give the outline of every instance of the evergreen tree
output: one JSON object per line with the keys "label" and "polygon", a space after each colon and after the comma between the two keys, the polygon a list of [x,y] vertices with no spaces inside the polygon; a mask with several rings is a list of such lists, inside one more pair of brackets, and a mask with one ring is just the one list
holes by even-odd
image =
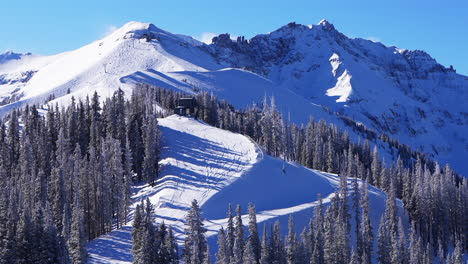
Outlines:
{"label": "evergreen tree", "polygon": [[164,241],[164,247],[166,248],[165,252],[168,254],[164,257],[167,259],[167,264],[175,264],[179,263],[178,245],[177,244],[175,238],[173,234],[173,230],[171,226],[169,226],[167,234]]}
{"label": "evergreen tree", "polygon": [[294,231],[294,224],[292,215],[291,214],[289,218],[288,229],[288,233],[286,241],[286,251],[287,263],[289,264],[293,264],[297,263],[297,256],[298,244],[296,234]]}
{"label": "evergreen tree", "polygon": [[237,260],[242,261],[243,250],[245,245],[244,240],[244,226],[242,222],[241,206],[239,205],[238,204],[236,210],[237,216],[236,214],[235,233],[235,242],[237,241],[238,246],[237,244],[238,249],[237,249],[240,253],[239,259]]}
{"label": "evergreen tree", "polygon": [[216,259],[217,259],[216,263],[221,264],[229,264],[229,261],[230,257],[228,243],[225,232],[223,228],[221,228],[218,233],[218,251],[216,254]]}
{"label": "evergreen tree", "polygon": [[263,230],[261,246],[261,253],[260,264],[269,264],[270,262],[270,254],[269,256],[270,250],[268,241],[267,228],[265,223]]}
{"label": "evergreen tree", "polygon": [[256,264],[257,262],[254,250],[254,248],[252,245],[252,240],[247,240],[247,244],[245,246],[242,263],[245,264]]}
{"label": "evergreen tree", "polygon": [[282,240],[281,236],[280,227],[280,222],[276,221],[273,226],[273,229],[270,241],[270,257],[271,263],[275,263],[282,264],[286,263],[286,257],[283,240]]}
{"label": "evergreen tree", "polygon": [[373,245],[374,237],[369,213],[370,213],[369,201],[368,192],[368,186],[366,182],[363,182],[361,189],[361,194],[360,205],[362,209],[362,216],[360,224],[361,240],[362,243],[358,244],[358,251],[359,259],[364,263],[371,263],[373,249]]}
{"label": "evergreen tree", "polygon": [[385,219],[385,215],[382,215],[379,226],[378,235],[378,250],[379,258],[378,256],[379,263],[386,264],[390,264],[391,262],[391,258],[390,254],[391,250],[391,233],[389,228],[386,224]]}
{"label": "evergreen tree", "polygon": [[353,249],[351,256],[349,264],[358,264],[360,263],[358,259],[358,257],[355,251]]}
{"label": "evergreen tree", "polygon": [[260,258],[261,246],[258,233],[256,215],[255,206],[251,203],[249,203],[248,212],[249,210],[249,235],[247,241],[250,242],[250,248],[251,246],[254,254],[253,256],[256,264],[257,263],[258,263]]}
{"label": "evergreen tree", "polygon": [[73,205],[73,209],[72,218],[70,238],[68,241],[68,246],[70,254],[71,262],[74,264],[79,264],[86,263],[87,257],[87,252],[85,247],[86,243],[84,228],[84,221],[80,198],[77,194],[75,197],[75,201]]}
{"label": "evergreen tree", "polygon": [[243,258],[243,250],[240,244],[238,239],[236,238],[234,242],[233,253],[233,254],[230,259],[230,263],[233,264],[242,264]]}
{"label": "evergreen tree", "polygon": [[193,199],[192,203],[191,208],[187,214],[186,219],[186,225],[185,232],[187,236],[185,240],[184,248],[183,253],[183,258],[186,264],[202,264],[204,260],[204,255],[207,249],[207,244],[205,236],[206,230],[204,227],[203,222],[202,214],[197,201]]}
{"label": "evergreen tree", "polygon": [[359,186],[357,178],[356,177],[353,181],[353,200],[354,222],[355,226],[356,242],[356,247],[358,251],[354,252],[356,257],[358,261],[362,251],[363,243],[361,231],[360,227],[361,223],[360,208],[360,202]]}
{"label": "evergreen tree", "polygon": [[324,227],[325,219],[323,213],[323,203],[321,195],[319,193],[318,198],[318,204],[315,208],[314,211],[313,230],[315,230],[314,242],[312,246],[311,256],[310,263],[314,263],[321,264],[325,263],[325,259],[324,244],[325,240],[324,233]]}
{"label": "evergreen tree", "polygon": [[157,120],[155,115],[149,115],[148,118],[147,124],[145,128],[144,149],[144,153],[145,153],[143,161],[143,177],[150,183],[154,186],[156,180],[158,175],[159,165],[158,166],[159,156],[159,130],[157,126]]}
{"label": "evergreen tree", "polygon": [[453,254],[453,263],[456,264],[462,264],[464,261],[464,256],[462,242],[459,240],[457,240],[455,248]]}
{"label": "evergreen tree", "polygon": [[228,220],[226,232],[226,236],[228,248],[229,257],[233,255],[233,250],[235,238],[235,230],[233,216],[232,210],[232,206],[233,205],[229,204],[228,213]]}

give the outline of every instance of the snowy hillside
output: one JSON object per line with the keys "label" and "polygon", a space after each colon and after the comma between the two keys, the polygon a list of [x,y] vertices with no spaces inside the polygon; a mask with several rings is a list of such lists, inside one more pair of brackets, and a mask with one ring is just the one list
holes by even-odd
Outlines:
{"label": "snowy hillside", "polygon": [[[29,103],[42,103],[52,95],[56,98],[54,102],[69,103],[71,96],[82,98],[96,90],[104,99],[120,87],[129,94],[135,83],[146,83],[191,93],[208,90],[238,107],[244,107],[254,102],[260,102],[265,95],[275,95],[279,109],[294,121],[306,122],[310,115],[347,128],[343,118],[349,118],[379,133],[384,133],[420,151],[426,152],[441,163],[450,163],[459,173],[468,174],[468,166],[464,161],[468,148],[468,77],[458,74],[451,68],[440,65],[424,51],[405,50],[362,39],[351,39],[336,30],[332,24],[323,19],[318,25],[308,26],[291,23],[268,34],[257,35],[248,41],[241,37],[234,42],[227,33],[216,37],[212,45],[205,45],[189,37],[170,33],[148,23],[130,22],[108,36],[76,50],[51,56],[17,56],[13,59],[7,59],[0,63],[0,111],[3,115],[10,109]],[[357,139],[359,133],[351,131],[351,137]]]}
{"label": "snowy hillside", "polygon": [[[148,197],[155,206],[155,216],[158,222],[172,225],[179,240],[183,238],[184,218],[192,200],[196,199],[201,203],[205,219],[205,225],[208,229],[208,239],[212,253],[216,252],[216,233],[221,226],[226,226],[226,213],[228,204],[239,204],[244,208],[245,222],[247,222],[247,203],[252,202],[256,205],[258,225],[271,224],[278,219],[282,222],[282,231],[287,232],[287,218],[291,215],[295,216],[296,226],[298,232],[306,225],[317,203],[316,198],[319,193],[323,195],[325,206],[329,203],[331,198],[338,189],[339,179],[334,175],[311,170],[295,164],[286,164],[283,172],[283,161],[264,154],[256,144],[244,136],[219,129],[189,118],[173,116],[158,120],[163,137],[162,168],[161,177],[156,188],[146,185],[135,187],[134,204],[132,208],[142,200]],[[90,256],[89,263],[132,263],[131,246],[131,222],[130,224],[92,241],[88,245]],[[380,190],[370,187],[371,216],[373,226],[377,228],[379,219],[385,207],[385,195]]]}

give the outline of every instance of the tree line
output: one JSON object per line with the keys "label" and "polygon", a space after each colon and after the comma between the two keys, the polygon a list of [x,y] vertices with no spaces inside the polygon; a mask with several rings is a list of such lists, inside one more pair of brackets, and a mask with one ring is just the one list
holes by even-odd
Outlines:
{"label": "tree line", "polygon": [[49,110],[38,109],[34,106],[27,106],[21,110],[13,110],[0,124],[0,263],[86,263],[87,255],[85,247],[86,242],[106,233],[127,223],[131,198],[131,187],[135,181],[144,181],[154,184],[158,174],[159,148],[159,133],[154,102],[150,102],[143,97],[132,96],[129,100],[125,100],[123,92],[119,89],[113,96],[102,103],[96,92],[91,98],[77,102],[73,99],[68,107],[49,106]]}
{"label": "tree line", "polygon": [[[447,165],[442,168],[438,163],[383,134],[378,137],[396,158],[397,162],[388,164],[379,155],[377,137],[367,129],[360,127],[359,132],[367,139],[355,143],[350,140],[349,134],[332,124],[328,124],[322,120],[317,122],[312,117],[306,125],[298,125],[284,119],[276,108],[275,100],[266,98],[259,104],[254,104],[246,109],[236,109],[226,101],[217,99],[214,95],[204,92],[194,95],[199,106],[197,118],[217,127],[246,135],[264,147],[268,154],[297,162],[309,168],[361,179],[387,192],[394,188],[395,196],[403,201],[404,208],[409,212],[411,225],[420,236],[424,245],[429,244],[432,252],[436,255],[442,252],[446,253],[460,241],[466,251],[468,247],[468,198],[468,179],[457,174]],[[164,115],[172,114],[177,98],[191,96],[180,92],[143,85],[137,91],[148,94],[164,108],[169,109]]]}
{"label": "tree line", "polygon": [[[226,222],[217,235],[217,251],[215,255],[216,264],[331,264],[336,263],[363,264],[372,263],[374,259],[383,264],[431,264],[435,263],[464,264],[464,251],[461,240],[457,241],[453,250],[447,254],[440,247],[436,256],[433,252],[430,243],[424,243],[420,233],[412,225],[407,235],[400,215],[394,185],[386,197],[385,210],[381,217],[378,230],[374,230],[370,218],[370,203],[367,183],[356,178],[352,179],[351,193],[348,189],[348,178],[341,175],[339,189],[332,198],[329,206],[325,207],[319,193],[318,203],[314,208],[313,216],[299,234],[295,232],[294,217],[289,217],[287,234],[283,237],[279,220],[269,227],[264,223],[263,232],[259,233],[255,205],[251,203],[248,206],[248,224],[243,223],[241,206],[237,205],[234,216],[232,205],[228,207]],[[133,250],[135,258],[133,264],[179,263],[176,252],[173,235],[158,235],[148,236],[156,229],[165,230],[164,222],[158,226],[149,221],[141,220],[142,211],[145,218],[152,209],[148,200],[145,206],[150,209],[143,210],[144,204],[138,206],[133,233]],[[185,236],[181,263],[206,264],[211,262],[202,212],[195,199],[185,218]],[[149,226],[143,235],[139,226]],[[374,250],[374,236],[377,241],[377,251]]]}
{"label": "tree line", "polygon": [[[102,102],[97,94],[78,102],[73,99],[68,107],[49,106],[46,110],[31,106],[12,111],[0,124],[0,263],[85,263],[87,256],[84,246],[87,241],[126,224],[132,183],[136,181],[144,181],[155,185],[159,169],[158,164],[160,147],[157,117],[170,114],[178,99],[186,94],[149,86],[138,86],[127,101],[120,89],[112,96]],[[412,229],[420,240],[420,245],[429,246],[432,255],[446,255],[459,244],[466,252],[467,240],[467,180],[457,175],[447,166],[443,167],[406,147],[389,139],[389,145],[399,158],[395,164],[387,164],[380,158],[376,146],[371,152],[371,144],[377,144],[368,140],[354,143],[349,139],[349,135],[333,125],[311,119],[307,125],[298,125],[285,120],[277,110],[273,99],[240,110],[206,92],[196,95],[199,106],[198,117],[209,124],[246,135],[262,145],[269,154],[298,162],[308,167],[364,180],[388,192],[394,190],[395,198],[401,198],[410,215]],[[183,252],[182,256],[208,261],[200,228],[193,243],[198,246],[196,252]],[[166,240],[166,234],[161,235],[160,227],[149,228],[147,224],[141,224],[160,236],[160,241]],[[143,204],[139,210],[143,220],[145,213]],[[159,111],[157,105],[161,106],[165,111]]]}

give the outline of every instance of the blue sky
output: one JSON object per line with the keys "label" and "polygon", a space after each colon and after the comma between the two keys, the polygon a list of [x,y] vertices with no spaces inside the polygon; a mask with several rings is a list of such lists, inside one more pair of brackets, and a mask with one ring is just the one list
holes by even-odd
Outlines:
{"label": "blue sky", "polygon": [[103,36],[107,33],[131,20],[150,22],[170,32],[189,35],[199,38],[208,36],[212,33],[228,33],[249,37],[274,30],[281,26],[293,21],[303,24],[317,24],[323,17],[333,23],[338,30],[351,37],[361,37],[380,41],[387,45],[394,45],[401,48],[425,50],[445,66],[454,65],[457,72],[468,75],[468,0],[425,1],[415,0],[394,0],[390,1],[372,0],[303,0],[294,1],[262,0],[236,0],[232,1],[218,0],[169,0],[109,1],[105,0],[95,1],[82,0],[78,1],[49,0],[39,1],[25,0],[23,1],[6,1],[0,5],[0,51],[9,50],[42,54],[52,54],[78,48]]}

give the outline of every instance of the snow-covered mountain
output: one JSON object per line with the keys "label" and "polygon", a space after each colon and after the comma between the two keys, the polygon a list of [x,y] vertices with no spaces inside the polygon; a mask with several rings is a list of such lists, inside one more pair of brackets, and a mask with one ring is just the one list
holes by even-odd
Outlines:
{"label": "snow-covered mountain", "polygon": [[31,56],[33,54],[29,53],[24,54],[18,53],[16,53],[12,51],[7,51],[1,54],[0,55],[0,64],[6,63],[8,61],[14,60],[18,60],[23,58],[27,56]]}
{"label": "snow-covered mountain", "polygon": [[[59,103],[68,103],[72,95],[81,98],[96,90],[104,98],[120,87],[128,92],[138,83],[146,83],[193,93],[208,89],[239,108],[260,100],[266,95],[275,95],[278,108],[297,122],[306,122],[311,115],[346,128],[347,124],[343,119],[349,118],[379,133],[385,133],[399,141],[431,155],[442,163],[450,163],[459,173],[468,174],[468,165],[465,161],[468,148],[468,77],[456,73],[454,69],[442,66],[424,51],[413,51],[389,47],[368,40],[347,38],[324,19],[318,25],[308,26],[291,23],[271,33],[256,36],[249,40],[241,37],[234,41],[227,33],[215,37],[212,45],[206,45],[189,37],[170,33],[148,23],[130,22],[108,36],[76,50],[51,56],[35,56],[31,55],[0,61],[0,91],[1,113],[28,103],[42,103],[53,95]],[[351,136],[356,139],[360,133],[351,131]]]}
{"label": "snow-covered mountain", "polygon": [[[155,207],[155,218],[158,223],[171,224],[181,245],[184,235],[184,219],[193,199],[197,199],[204,213],[205,225],[212,255],[217,251],[217,232],[222,227],[226,228],[227,224],[226,214],[228,204],[243,206],[243,222],[248,223],[247,205],[250,201],[255,204],[257,211],[257,220],[261,228],[265,224],[272,225],[276,220],[280,220],[282,233],[286,234],[289,215],[294,217],[298,234],[306,226],[313,213],[314,207],[318,204],[317,195],[321,193],[325,208],[331,203],[331,199],[339,189],[339,176],[308,169],[294,163],[285,163],[280,159],[264,154],[261,148],[245,136],[216,128],[194,119],[174,115],[159,120],[162,136],[162,147],[161,174],[155,188],[148,185],[135,186],[132,209],[147,197]],[[89,242],[88,249],[90,256],[88,263],[133,263],[131,235],[132,222],[123,227]],[[385,194],[380,190],[369,186],[372,225],[377,229],[379,220],[385,209]],[[399,203],[401,216],[406,217],[400,201]],[[352,188],[350,179],[349,185],[350,193]]]}

